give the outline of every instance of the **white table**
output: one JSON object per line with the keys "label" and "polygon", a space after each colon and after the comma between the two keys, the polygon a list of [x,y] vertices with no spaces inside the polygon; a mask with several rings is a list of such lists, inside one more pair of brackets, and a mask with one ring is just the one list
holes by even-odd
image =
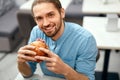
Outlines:
{"label": "white table", "polygon": [[120,14],[120,0],[108,0],[108,3],[106,4],[103,3],[102,0],[83,0],[83,4],[82,9],[83,13],[94,14],[102,14],[111,13],[115,13]]}
{"label": "white table", "polygon": [[[31,7],[34,0],[29,0],[29,1],[25,3],[21,6],[20,7],[21,10],[31,10]],[[73,0],[60,0],[61,3],[64,9],[66,9],[71,2]]]}
{"label": "white table", "polygon": [[94,36],[97,42],[97,44],[98,48],[107,49],[120,49],[120,18],[118,23],[119,27],[119,30],[116,32],[107,32],[106,30],[107,18],[103,17],[84,17],[83,24],[84,28],[85,28],[91,32]]}
{"label": "white table", "polygon": [[45,76],[43,75],[44,76],[37,75],[39,74],[35,74],[31,77],[29,78],[23,78],[23,76],[19,73],[15,79],[16,80],[65,80],[65,79],[54,77],[49,76]]}
{"label": "white table", "polygon": [[105,50],[105,54],[104,63],[102,75],[102,80],[107,80],[107,76],[108,70],[109,61],[110,51],[113,50],[120,50],[120,19],[119,20],[118,26],[119,24],[119,30],[116,32],[107,32],[106,29],[107,18],[103,17],[84,17],[83,22],[83,27],[92,33],[95,38],[97,43],[97,47],[100,49],[104,49]]}

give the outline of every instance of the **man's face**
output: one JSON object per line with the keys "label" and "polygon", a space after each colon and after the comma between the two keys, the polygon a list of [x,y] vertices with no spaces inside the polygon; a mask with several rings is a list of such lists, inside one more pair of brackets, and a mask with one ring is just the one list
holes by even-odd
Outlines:
{"label": "man's face", "polygon": [[62,20],[63,22],[64,14],[64,10],[61,9],[61,12],[58,11],[56,7],[55,9],[55,6],[51,3],[40,3],[42,4],[37,4],[37,5],[33,7],[33,11],[35,20],[40,29],[48,36],[51,37],[53,37],[57,35],[60,36],[57,34],[59,34],[61,30],[60,30],[63,23]]}

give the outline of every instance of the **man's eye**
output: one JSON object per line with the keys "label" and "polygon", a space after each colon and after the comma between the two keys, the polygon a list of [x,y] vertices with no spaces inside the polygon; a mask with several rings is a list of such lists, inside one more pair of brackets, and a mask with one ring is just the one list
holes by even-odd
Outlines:
{"label": "man's eye", "polygon": [[53,14],[48,14],[49,17],[53,17],[55,15]]}
{"label": "man's eye", "polygon": [[37,20],[38,21],[40,21],[42,19],[38,17]]}
{"label": "man's eye", "polygon": [[35,17],[36,20],[39,21],[43,18],[40,17]]}

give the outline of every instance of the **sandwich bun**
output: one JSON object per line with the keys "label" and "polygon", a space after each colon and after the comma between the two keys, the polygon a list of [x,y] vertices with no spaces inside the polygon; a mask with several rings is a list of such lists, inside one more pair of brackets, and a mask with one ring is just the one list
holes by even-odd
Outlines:
{"label": "sandwich bun", "polygon": [[[39,48],[44,48],[48,49],[48,48],[47,44],[43,41],[39,40],[37,40],[31,43],[29,44],[36,47],[32,50],[37,53],[36,54],[35,56],[47,56],[47,54],[42,51],[41,52]],[[40,62],[40,60],[37,60],[37,62]]]}

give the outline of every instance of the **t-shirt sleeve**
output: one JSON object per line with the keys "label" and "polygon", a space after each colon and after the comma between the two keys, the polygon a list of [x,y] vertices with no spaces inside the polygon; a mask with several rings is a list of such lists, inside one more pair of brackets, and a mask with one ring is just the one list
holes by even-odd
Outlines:
{"label": "t-shirt sleeve", "polygon": [[89,77],[90,80],[95,80],[94,74],[96,74],[94,72],[96,64],[96,58],[98,51],[96,44],[96,42],[93,36],[90,36],[89,39],[88,37],[86,41],[85,39],[83,45],[81,45],[77,59],[76,66],[76,71],[77,71],[84,74]]}
{"label": "t-shirt sleeve", "polygon": [[27,62],[31,69],[32,70],[32,74],[34,74],[35,70],[36,70],[37,62],[29,62],[31,61]]}

